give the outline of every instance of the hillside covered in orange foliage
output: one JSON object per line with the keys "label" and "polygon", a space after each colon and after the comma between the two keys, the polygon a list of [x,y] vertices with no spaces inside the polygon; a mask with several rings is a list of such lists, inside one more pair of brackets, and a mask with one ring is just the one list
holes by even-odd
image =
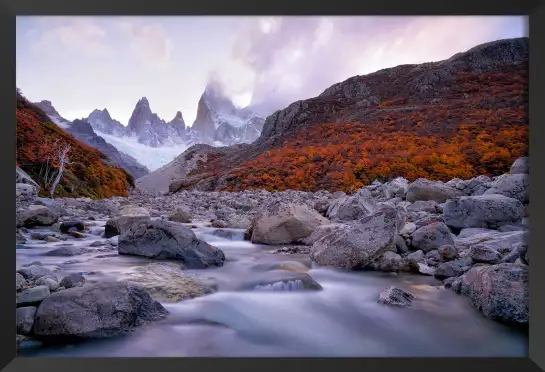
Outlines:
{"label": "hillside covered in orange foliage", "polygon": [[126,171],[111,164],[106,156],[97,150],[84,144],[53,123],[44,112],[18,93],[17,94],[16,122],[17,144],[16,161],[18,166],[30,175],[41,187],[40,195],[48,195],[48,188],[44,187],[56,172],[59,165],[59,154],[62,149],[69,146],[68,158],[70,162],[65,168],[61,180],[56,189],[55,197],[88,197],[96,199],[114,196],[127,196],[129,187],[133,187],[133,179]]}
{"label": "hillside covered in orange foliage", "polygon": [[[351,192],[376,180],[385,181],[401,176],[411,181],[421,177],[433,180],[467,179],[480,175],[496,176],[508,172],[513,161],[528,154],[528,38],[501,40],[481,45],[443,61],[412,65],[403,65],[348,79],[330,87],[317,97],[295,102],[267,117],[261,137],[251,145],[205,151],[213,155],[175,183],[189,189],[238,191],[248,189],[284,190],[289,189],[312,191],[323,189]],[[186,155],[196,151],[197,147],[186,150]]]}

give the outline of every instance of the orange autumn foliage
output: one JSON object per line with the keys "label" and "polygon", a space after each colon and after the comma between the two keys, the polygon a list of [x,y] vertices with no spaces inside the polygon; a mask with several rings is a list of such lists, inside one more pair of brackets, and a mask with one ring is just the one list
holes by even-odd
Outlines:
{"label": "orange autumn foliage", "polygon": [[124,170],[110,164],[108,158],[99,151],[79,141],[61,128],[51,122],[46,114],[19,94],[17,96],[16,123],[17,143],[16,164],[29,174],[42,187],[40,194],[47,197],[48,191],[44,187],[44,181],[41,177],[45,165],[48,159],[54,169],[58,166],[58,149],[70,145],[69,157],[71,162],[65,168],[62,179],[56,189],[55,197],[81,197],[102,198],[114,196],[127,196],[129,187],[133,186],[133,178]]}

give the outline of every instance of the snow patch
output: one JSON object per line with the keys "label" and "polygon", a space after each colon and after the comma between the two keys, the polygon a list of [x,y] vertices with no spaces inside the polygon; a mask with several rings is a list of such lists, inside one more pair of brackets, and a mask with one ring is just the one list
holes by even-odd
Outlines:
{"label": "snow patch", "polygon": [[147,167],[151,172],[169,163],[186,150],[190,146],[187,144],[181,144],[170,146],[157,147],[157,148],[144,145],[138,142],[137,138],[132,136],[118,137],[114,135],[107,134],[97,131],[95,131],[97,135],[101,136],[105,141],[116,147],[119,151],[131,156],[137,160],[141,164]]}

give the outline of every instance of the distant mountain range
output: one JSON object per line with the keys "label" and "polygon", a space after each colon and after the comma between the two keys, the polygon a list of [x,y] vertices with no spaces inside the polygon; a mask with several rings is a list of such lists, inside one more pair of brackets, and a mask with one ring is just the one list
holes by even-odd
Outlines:
{"label": "distant mountain range", "polygon": [[[214,146],[229,146],[241,143],[251,143],[259,137],[264,125],[265,119],[248,109],[239,109],[211,83],[206,88],[198,103],[198,115],[192,127],[186,126],[182,113],[178,111],[173,119],[167,123],[151,110],[150,103],[146,97],[142,97],[136,104],[127,126],[112,118],[107,109],[94,109],[88,117],[71,122],[60,115],[51,102],[46,100],[36,103],[49,117],[55,124],[64,129],[86,144],[102,151],[117,165],[125,169],[135,178],[139,178],[148,173],[149,169],[141,164],[149,164],[154,169],[165,164],[185,149],[195,144],[206,144]],[[150,161],[149,156],[150,152],[156,154],[154,161]],[[181,149],[176,153],[176,149]]]}

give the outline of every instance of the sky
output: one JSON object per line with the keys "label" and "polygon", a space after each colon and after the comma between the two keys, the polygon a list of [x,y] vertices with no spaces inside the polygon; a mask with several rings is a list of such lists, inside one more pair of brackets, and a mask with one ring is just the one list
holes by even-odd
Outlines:
{"label": "sky", "polygon": [[181,111],[187,125],[191,125],[196,117],[198,101],[208,83],[214,81],[219,83],[224,93],[239,107],[250,106],[266,115],[295,101],[316,96],[332,85],[348,78],[399,65],[438,61],[482,43],[500,39],[527,36],[527,18],[523,16],[473,16],[395,17],[391,16],[297,17],[228,17],[210,16],[116,17],[112,16],[88,17],[18,16],[16,24],[16,84],[30,101],[50,100],[63,117],[69,120],[86,117],[95,109],[107,108],[113,118],[126,125],[138,100],[147,96],[152,111],[166,121],[172,120],[177,111]]}

